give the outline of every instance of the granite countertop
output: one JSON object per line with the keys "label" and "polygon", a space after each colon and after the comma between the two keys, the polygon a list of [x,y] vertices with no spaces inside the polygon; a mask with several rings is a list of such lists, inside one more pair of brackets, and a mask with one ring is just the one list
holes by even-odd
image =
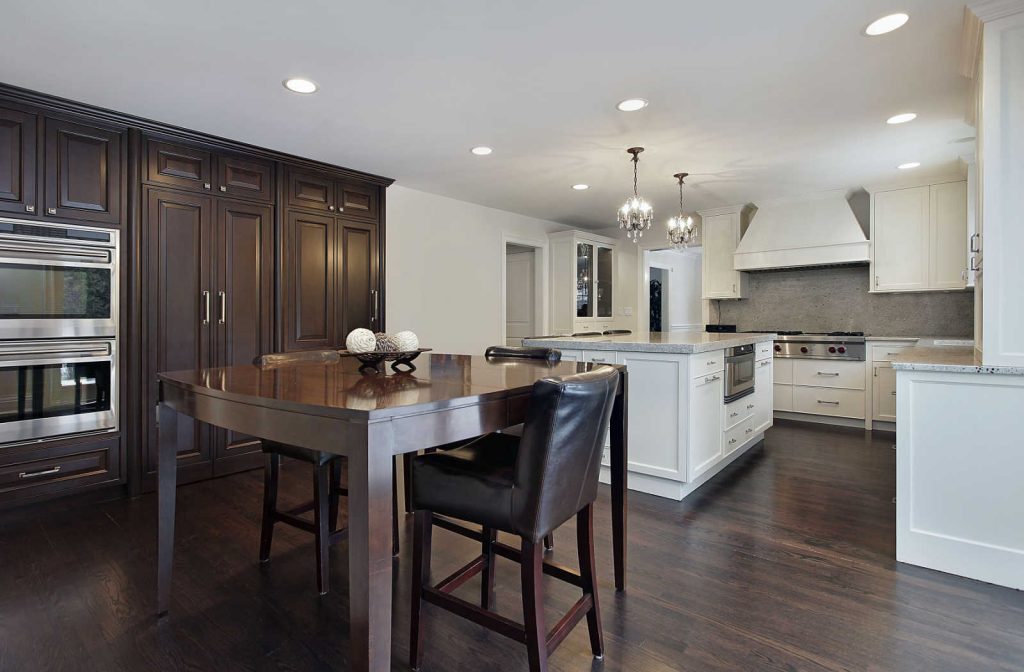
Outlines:
{"label": "granite countertop", "polygon": [[867,341],[886,341],[901,342],[899,341],[914,342],[921,340],[917,337],[897,337],[875,336],[866,336],[865,339]]}
{"label": "granite countertop", "polygon": [[537,339],[524,339],[524,345],[548,347],[564,349],[573,349],[690,354],[721,350],[735,346],[774,341],[776,333],[708,333],[699,331],[637,333],[625,335],[607,335],[583,337],[559,336]]}
{"label": "granite countertop", "polygon": [[948,372],[955,373],[975,373],[1013,375],[1024,375],[1024,366],[985,366],[980,361],[973,346],[955,345],[928,345],[906,349],[893,359],[892,365],[895,370]]}

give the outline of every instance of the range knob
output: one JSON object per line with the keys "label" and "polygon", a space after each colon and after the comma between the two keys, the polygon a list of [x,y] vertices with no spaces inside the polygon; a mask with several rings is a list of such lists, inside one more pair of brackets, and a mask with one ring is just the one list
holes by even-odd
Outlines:
{"label": "range knob", "polygon": [[800,350],[802,351],[800,352],[805,354],[809,352],[808,348],[806,346],[802,346]]}
{"label": "range knob", "polygon": [[781,345],[776,344],[774,347],[775,352],[781,352],[782,350],[782,349]]}
{"label": "range knob", "polygon": [[835,346],[830,346],[828,349],[829,353],[835,354],[837,351]]}
{"label": "range knob", "polygon": [[841,355],[842,354],[846,353],[846,349],[844,346],[840,346],[838,347],[838,351]]}

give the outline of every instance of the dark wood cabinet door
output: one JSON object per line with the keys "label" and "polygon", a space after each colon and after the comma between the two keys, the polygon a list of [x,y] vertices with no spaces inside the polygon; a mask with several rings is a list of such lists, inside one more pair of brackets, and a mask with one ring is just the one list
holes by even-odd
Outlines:
{"label": "dark wood cabinet door", "polygon": [[286,351],[330,347],[335,337],[334,307],[335,303],[335,218],[292,211],[287,216],[282,258],[283,294],[282,298],[283,346]]}
{"label": "dark wood cabinet door", "polygon": [[[272,351],[273,251],[273,210],[268,206],[219,200],[217,204],[215,270],[217,279],[214,305],[215,335],[215,366],[221,367],[250,364],[259,355]],[[250,436],[217,428],[214,432],[214,475],[260,466],[262,461],[260,440]]]}
{"label": "dark wood cabinet door", "polygon": [[380,323],[379,314],[378,240],[376,226],[363,223],[338,220],[338,253],[337,295],[336,318],[338,322],[337,337],[338,345],[343,347],[345,337],[352,329],[367,328],[378,332]]}
{"label": "dark wood cabinet door", "polygon": [[152,182],[189,190],[212,191],[212,156],[209,151],[150,138],[146,143],[146,180]]}
{"label": "dark wood cabinet door", "polygon": [[345,217],[352,217],[375,221],[379,220],[378,207],[379,200],[378,196],[379,190],[376,186],[360,185],[349,183],[342,183],[338,185],[339,201],[339,212],[343,213]]}
{"label": "dark wood cabinet door", "polygon": [[33,114],[4,108],[0,108],[0,212],[16,213],[20,215],[37,215],[38,205],[36,199],[36,139],[37,117]]}
{"label": "dark wood cabinet door", "polygon": [[57,119],[47,118],[45,124],[45,216],[107,224],[120,224],[122,209],[122,134],[118,131]]}
{"label": "dark wood cabinet door", "polygon": [[217,186],[219,193],[234,197],[271,202],[274,198],[274,165],[270,162],[240,157],[220,156],[217,160]]}
{"label": "dark wood cabinet door", "polygon": [[289,169],[287,173],[288,184],[287,195],[287,203],[289,207],[299,208],[329,212],[333,212],[336,208],[335,195],[335,180],[328,175],[312,172],[305,172]]}
{"label": "dark wood cabinet door", "polygon": [[[151,413],[158,400],[157,372],[174,370],[191,370],[210,367],[213,324],[215,312],[211,266],[213,200],[203,195],[145,188],[145,222],[148,238],[148,278],[147,363],[148,399],[147,412]],[[209,477],[212,468],[209,427],[179,413],[177,434],[179,446],[179,469],[186,472],[186,480]],[[154,473],[157,463],[157,429],[155,419],[150,424],[146,469]]]}

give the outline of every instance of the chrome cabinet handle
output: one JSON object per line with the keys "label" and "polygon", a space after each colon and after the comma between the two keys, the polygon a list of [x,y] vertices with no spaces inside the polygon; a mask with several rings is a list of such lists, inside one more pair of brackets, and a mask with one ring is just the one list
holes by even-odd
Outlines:
{"label": "chrome cabinet handle", "polygon": [[34,213],[36,209],[34,205],[26,205],[25,208],[26,212],[33,213]]}
{"label": "chrome cabinet handle", "polygon": [[705,377],[705,383],[710,383],[715,381],[720,380],[720,376],[714,375],[709,377]]}
{"label": "chrome cabinet handle", "polygon": [[335,206],[333,205],[329,205],[329,209],[330,211],[334,211],[335,210]]}
{"label": "chrome cabinet handle", "polygon": [[981,252],[980,246],[976,247],[975,243],[976,241],[980,243],[980,233],[973,233],[970,238],[969,251],[973,253]]}
{"label": "chrome cabinet handle", "polygon": [[737,439],[733,438],[734,439],[730,439],[729,444],[731,445],[737,443]]}
{"label": "chrome cabinet handle", "polygon": [[59,473],[63,467],[59,465],[54,467],[31,472],[21,472],[17,475],[19,479],[29,479]]}
{"label": "chrome cabinet handle", "polygon": [[203,290],[202,293],[204,304],[204,308],[202,324],[209,324],[210,320],[210,292],[207,290]]}
{"label": "chrome cabinet handle", "polygon": [[606,358],[592,357],[591,361],[593,362],[606,363]]}
{"label": "chrome cabinet handle", "polygon": [[818,404],[833,405],[838,406],[841,402],[835,401],[816,400]]}
{"label": "chrome cabinet handle", "polygon": [[737,411],[732,413],[730,413],[730,417],[737,417],[738,415]]}
{"label": "chrome cabinet handle", "polygon": [[211,189],[211,183],[207,182],[205,182],[204,185],[204,189],[208,189],[207,190]]}
{"label": "chrome cabinet handle", "polygon": [[379,318],[379,294],[377,289],[371,289],[372,314],[371,319],[371,323],[377,325]]}
{"label": "chrome cabinet handle", "polygon": [[746,434],[752,433],[753,431],[753,429],[751,428],[747,428],[745,431]]}
{"label": "chrome cabinet handle", "polygon": [[749,410],[754,408],[754,404],[748,404],[746,408]]}
{"label": "chrome cabinet handle", "polygon": [[52,208],[47,208],[47,214],[51,215],[55,215],[57,214],[57,210],[58,209],[50,207]]}
{"label": "chrome cabinet handle", "polygon": [[973,256],[970,259],[970,266],[969,270],[973,271],[977,271],[981,268],[977,265],[976,260],[977,262],[977,257]]}
{"label": "chrome cabinet handle", "polygon": [[226,186],[223,185],[219,187],[219,190],[222,192],[227,192],[228,190]]}
{"label": "chrome cabinet handle", "polygon": [[226,324],[226,291],[218,291],[219,301],[219,313],[218,324]]}
{"label": "chrome cabinet handle", "polygon": [[338,212],[344,212],[344,208],[341,206],[340,205],[337,209]]}
{"label": "chrome cabinet handle", "polygon": [[760,364],[761,367],[764,367],[770,365],[772,360],[763,360]]}
{"label": "chrome cabinet handle", "polygon": [[840,375],[840,373],[836,372],[827,372],[819,371],[818,370],[817,375],[821,376],[836,377]]}

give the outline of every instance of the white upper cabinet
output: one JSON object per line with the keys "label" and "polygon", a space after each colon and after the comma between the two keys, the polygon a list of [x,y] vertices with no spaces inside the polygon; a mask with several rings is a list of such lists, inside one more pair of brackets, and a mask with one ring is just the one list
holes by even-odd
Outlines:
{"label": "white upper cabinet", "polygon": [[964,289],[967,285],[967,182],[960,181],[876,192],[872,194],[871,237],[871,292],[898,292],[952,290]]}
{"label": "white upper cabinet", "polygon": [[602,330],[613,325],[616,240],[580,231],[566,231],[550,234],[552,262],[552,327],[555,333],[571,333],[579,331]]}
{"label": "white upper cabinet", "polygon": [[703,299],[738,299],[747,297],[746,274],[735,270],[734,265],[734,254],[740,240],[742,229],[748,215],[747,205],[699,212],[701,219],[703,254]]}

